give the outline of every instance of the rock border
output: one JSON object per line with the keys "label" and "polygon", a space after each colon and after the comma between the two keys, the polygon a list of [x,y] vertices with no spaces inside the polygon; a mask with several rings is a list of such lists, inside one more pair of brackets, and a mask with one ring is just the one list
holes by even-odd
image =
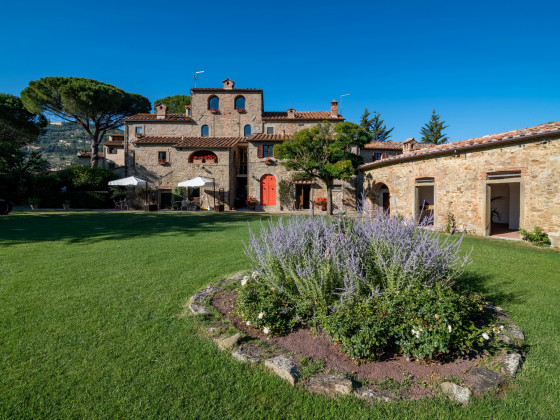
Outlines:
{"label": "rock border", "polygon": [[[369,403],[389,403],[402,399],[387,391],[367,386],[361,387],[358,380],[349,375],[336,372],[322,371],[302,380],[296,357],[285,351],[279,352],[272,357],[265,358],[259,346],[249,343],[240,343],[243,337],[241,331],[230,335],[223,335],[214,340],[220,350],[228,351],[233,358],[244,363],[257,364],[261,363],[273,373],[294,386],[302,382],[308,392],[335,397],[342,395],[352,395]],[[471,386],[446,381],[438,384],[441,394],[458,403],[465,405],[469,403],[473,395],[479,395],[500,386],[513,377],[521,370],[525,354],[523,348],[525,337],[521,329],[511,321],[509,316],[503,308],[489,304],[488,308],[498,323],[499,332],[492,338],[498,343],[504,344],[509,347],[492,359],[493,364],[489,366],[479,366],[471,368],[467,373]],[[240,272],[225,279],[214,282],[192,295],[188,304],[193,316],[202,317],[216,313],[211,304],[211,300],[215,293],[236,282],[243,286],[249,278],[246,272]],[[211,334],[219,332],[218,328],[208,326],[207,331]]]}

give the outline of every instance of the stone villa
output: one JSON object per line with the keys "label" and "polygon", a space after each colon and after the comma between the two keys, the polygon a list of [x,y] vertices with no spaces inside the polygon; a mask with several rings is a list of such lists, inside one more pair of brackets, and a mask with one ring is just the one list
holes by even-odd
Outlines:
{"label": "stone villa", "polygon": [[364,192],[373,205],[407,216],[422,217],[423,212],[433,215],[435,229],[444,229],[448,222],[459,230],[465,230],[483,236],[498,234],[513,237],[520,226],[530,231],[535,226],[539,226],[547,232],[553,245],[560,246],[560,121],[533,127],[420,149],[414,139],[409,139],[403,143],[403,153],[366,163],[359,168],[364,178]]}
{"label": "stone villa", "polygon": [[[263,90],[259,89],[237,88],[232,80],[225,79],[221,88],[191,88],[191,105],[187,107],[184,114],[169,114],[165,104],[157,105],[155,114],[138,114],[124,119],[124,135],[110,135],[103,151],[107,165],[119,171],[124,176],[134,175],[151,181],[157,185],[159,190],[158,204],[164,208],[170,206],[171,192],[179,182],[198,177],[203,177],[215,180],[217,201],[227,209],[245,207],[247,196],[254,196],[258,201],[258,207],[273,212],[281,209],[277,191],[279,181],[283,179],[291,180],[291,176],[274,156],[273,145],[292,138],[296,131],[313,126],[323,121],[340,122],[345,120],[338,112],[338,102],[332,101],[328,111],[297,111],[292,108],[282,112],[268,112],[264,110]],[[296,194],[295,202],[286,209],[304,209],[310,207],[310,200],[327,194],[320,182],[293,180]],[[353,207],[355,202],[355,183],[340,183],[334,185],[333,200],[339,207],[344,204]],[[197,192],[202,209],[213,204],[214,192],[211,187]]]}
{"label": "stone villa", "polygon": [[[538,225],[548,233],[553,245],[560,246],[560,123],[550,123],[534,127],[435,146],[417,143],[413,138],[402,142],[371,142],[358,151],[365,161],[353,182],[334,183],[333,202],[338,209],[354,210],[357,196],[363,193],[373,205],[388,211],[415,217],[433,216],[434,227],[438,229],[451,228],[486,236],[495,234],[513,237],[520,226],[529,230]],[[296,131],[313,126],[323,121],[340,122],[345,120],[338,112],[338,103],[332,100],[329,111],[300,111],[268,112],[264,110],[263,90],[257,89],[239,89],[231,79],[225,79],[221,88],[191,88],[191,106],[186,107],[185,114],[169,114],[165,105],[158,105],[155,114],[139,114],[125,119],[124,135],[110,135],[103,149],[106,164],[124,176],[134,175],[150,180],[158,186],[158,204],[160,208],[170,207],[172,192],[179,182],[198,177],[215,179],[216,190],[205,188],[198,192],[200,207],[207,208],[215,199],[227,209],[244,208],[248,196],[254,196],[258,202],[257,208],[269,211],[307,209],[314,198],[326,196],[326,190],[320,182],[295,179],[275,158],[272,146],[292,138]],[[295,201],[289,205],[281,207],[277,189],[280,180],[288,180],[295,184]]]}

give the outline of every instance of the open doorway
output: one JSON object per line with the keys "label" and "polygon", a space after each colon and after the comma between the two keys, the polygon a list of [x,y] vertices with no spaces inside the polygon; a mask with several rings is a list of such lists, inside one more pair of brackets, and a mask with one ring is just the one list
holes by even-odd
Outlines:
{"label": "open doorway", "polygon": [[378,206],[382,209],[384,213],[390,214],[390,192],[388,187],[384,184],[380,184],[379,189],[378,202]]}
{"label": "open doorway", "polygon": [[435,186],[433,178],[417,179],[416,181],[415,192],[415,216],[418,222],[428,226],[433,226],[435,215]]}
{"label": "open doorway", "polygon": [[311,186],[310,184],[295,184],[295,196],[296,200],[295,205],[296,210],[302,210],[310,208]]}
{"label": "open doorway", "polygon": [[487,184],[487,205],[488,235],[514,239],[520,239],[519,230],[521,211],[521,187],[519,182],[499,182]]}

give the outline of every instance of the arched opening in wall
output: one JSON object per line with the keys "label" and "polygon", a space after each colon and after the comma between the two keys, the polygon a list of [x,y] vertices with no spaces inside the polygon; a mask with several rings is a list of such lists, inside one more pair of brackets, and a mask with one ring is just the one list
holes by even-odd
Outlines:
{"label": "arched opening in wall", "polygon": [[203,125],[201,128],[201,137],[208,137],[209,135],[209,126],[207,125]]}
{"label": "arched opening in wall", "polygon": [[239,112],[241,112],[245,111],[245,98],[242,96],[238,96],[235,100],[234,105],[235,109]]}
{"label": "arched opening in wall", "polygon": [[390,193],[389,189],[387,185],[382,183],[379,187],[378,204],[378,205],[385,213],[390,214]]}
{"label": "arched opening in wall", "polygon": [[261,206],[276,206],[276,178],[270,174],[266,174],[261,177],[260,182],[260,196]]}
{"label": "arched opening in wall", "polygon": [[218,111],[219,109],[219,99],[216,95],[209,97],[208,102],[208,109],[212,111]]}
{"label": "arched opening in wall", "polygon": [[244,136],[246,137],[251,136],[251,126],[248,124],[244,126]]}
{"label": "arched opening in wall", "polygon": [[389,187],[384,183],[379,183],[375,183],[369,190],[366,195],[367,200],[368,200],[374,211],[382,211],[388,214],[391,212],[390,203],[391,199]]}
{"label": "arched opening in wall", "polygon": [[208,150],[199,150],[192,153],[191,154],[188,159],[189,163],[218,163],[218,159],[217,155],[213,152]]}

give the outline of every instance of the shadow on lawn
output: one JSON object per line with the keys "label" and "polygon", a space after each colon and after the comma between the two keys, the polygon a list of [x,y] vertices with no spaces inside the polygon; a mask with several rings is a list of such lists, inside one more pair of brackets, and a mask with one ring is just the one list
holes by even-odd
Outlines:
{"label": "shadow on lawn", "polygon": [[502,281],[499,288],[495,284],[489,288],[490,280],[495,277],[491,275],[482,275],[469,272],[465,272],[458,281],[459,285],[470,292],[479,294],[492,304],[496,306],[502,306],[508,304],[520,304],[526,301],[525,297],[520,296],[519,292],[506,292],[515,281],[511,280]]}
{"label": "shadow on lawn", "polygon": [[65,241],[69,243],[88,243],[109,240],[115,240],[149,236],[154,234],[185,235],[222,231],[233,223],[243,226],[244,222],[257,220],[265,216],[242,213],[147,213],[79,212],[61,213],[16,213],[6,216],[0,217],[0,244],[7,245],[41,241]]}

